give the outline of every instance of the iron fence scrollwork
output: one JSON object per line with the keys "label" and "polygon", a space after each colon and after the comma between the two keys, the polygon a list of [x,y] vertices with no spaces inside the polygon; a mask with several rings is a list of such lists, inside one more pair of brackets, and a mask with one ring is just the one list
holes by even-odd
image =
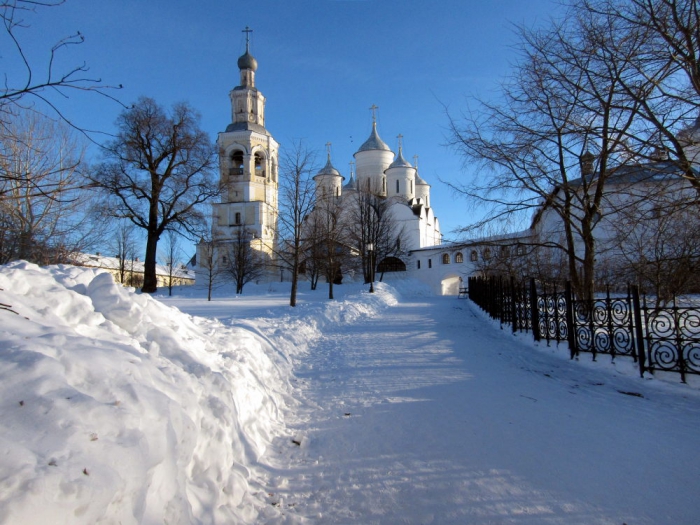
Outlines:
{"label": "iron fence scrollwork", "polygon": [[594,362],[599,354],[609,354],[613,360],[618,356],[631,357],[638,365],[640,373],[662,371],[678,372],[685,383],[687,374],[700,374],[700,311],[696,308],[677,306],[675,298],[671,307],[648,306],[646,297],[641,301],[637,287],[630,287],[626,295],[612,296],[608,288],[605,296],[587,300],[576,298],[568,281],[562,291],[552,284],[540,283],[540,292],[534,279],[527,284],[517,283],[513,279],[470,277],[469,282],[469,297],[492,317],[512,327],[512,331],[532,332],[534,339],[568,343],[572,360],[583,352],[591,353]]}

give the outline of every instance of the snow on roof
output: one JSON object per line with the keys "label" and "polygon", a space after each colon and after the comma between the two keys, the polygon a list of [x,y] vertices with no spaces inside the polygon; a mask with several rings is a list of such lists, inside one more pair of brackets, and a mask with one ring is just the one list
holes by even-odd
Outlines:
{"label": "snow on roof", "polygon": [[[90,254],[80,253],[74,256],[74,261],[75,265],[119,271],[120,265],[119,257],[109,257],[98,254]],[[195,280],[195,272],[182,265],[173,268],[173,276],[178,278]],[[125,261],[128,270],[140,273],[144,273],[144,262],[137,259]],[[156,268],[156,274],[162,276],[169,276],[170,272],[168,267],[157,263]]]}

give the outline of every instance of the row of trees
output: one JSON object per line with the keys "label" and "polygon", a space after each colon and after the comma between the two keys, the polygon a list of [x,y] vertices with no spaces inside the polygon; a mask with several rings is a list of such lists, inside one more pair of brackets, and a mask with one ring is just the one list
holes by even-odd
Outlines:
{"label": "row of trees", "polygon": [[374,279],[377,262],[386,258],[403,254],[401,245],[406,246],[403,230],[390,213],[392,201],[365,188],[354,191],[342,197],[329,194],[318,197],[313,176],[318,172],[317,155],[301,142],[295,142],[284,152],[280,165],[280,208],[278,228],[279,239],[277,245],[271,249],[272,257],[267,256],[263,246],[255,246],[255,241],[247,235],[244,225],[237,227],[233,239],[219,239],[208,233],[200,241],[201,250],[198,265],[208,284],[210,300],[213,288],[219,283],[232,280],[236,283],[237,293],[241,293],[244,285],[265,275],[277,272],[291,276],[290,306],[296,306],[299,277],[304,275],[314,290],[322,277],[328,285],[329,300],[334,298],[334,285],[340,283],[344,275],[354,276],[361,273],[365,283],[371,284]]}
{"label": "row of trees", "polygon": [[121,262],[134,259],[135,229],[142,231],[146,240],[142,291],[156,291],[156,264],[159,240],[165,235],[170,239],[160,259],[173,268],[173,234],[184,234],[196,238],[207,225],[200,205],[219,194],[214,168],[214,147],[198,125],[196,112],[187,104],[176,104],[169,114],[152,99],[143,98],[119,116],[117,137],[102,148],[104,161],[91,166],[85,159],[85,148],[67,126],[32,109],[15,108],[5,113],[0,144],[0,262],[23,259],[42,264],[70,262],[77,253],[108,244]]}
{"label": "row of trees", "polygon": [[321,276],[328,284],[328,298],[333,299],[333,285],[342,281],[342,275],[362,274],[365,283],[369,284],[372,292],[377,262],[403,253],[402,247],[407,245],[404,231],[391,212],[393,201],[363,184],[341,196],[335,195],[331,190],[318,196],[312,176],[316,171],[314,164],[315,155],[307,150],[302,143],[296,143],[284,157],[282,165],[285,176],[282,180],[281,193],[282,211],[280,215],[280,232],[283,240],[277,257],[292,274],[292,292],[289,305],[296,305],[296,290],[299,273],[302,266],[314,290]]}
{"label": "row of trees", "polygon": [[[564,267],[554,264],[584,298],[594,293],[596,276],[603,272],[598,263],[601,250],[599,239],[602,215],[620,217],[620,237],[629,242],[630,226],[650,218],[656,220],[646,228],[633,230],[641,237],[637,245],[647,247],[663,225],[659,217],[677,216],[678,220],[669,221],[667,235],[673,236],[670,226],[690,217],[697,232],[697,198],[700,193],[700,176],[694,165],[687,130],[700,114],[700,10],[697,0],[571,0],[563,17],[542,29],[519,29],[522,53],[510,79],[504,85],[500,103],[478,101],[459,118],[451,118],[452,143],[464,157],[465,162],[482,168],[473,180],[453,186],[471,202],[486,207],[485,218],[473,228],[481,232],[486,228],[502,232],[527,222],[534,210],[546,209],[556,215],[562,234],[526,240],[531,247],[546,248],[548,260],[560,260]],[[631,193],[632,184],[622,188],[617,177],[623,167],[645,164],[649,179],[654,178],[653,166],[662,159],[671,164],[678,182],[694,190],[692,199],[680,191],[681,199],[660,199],[656,205],[641,210],[638,203],[653,196],[658,189],[636,200],[608,198],[611,192]],[[638,252],[624,255],[640,272],[650,256]],[[690,257],[697,267],[697,239],[687,239],[695,244]]]}

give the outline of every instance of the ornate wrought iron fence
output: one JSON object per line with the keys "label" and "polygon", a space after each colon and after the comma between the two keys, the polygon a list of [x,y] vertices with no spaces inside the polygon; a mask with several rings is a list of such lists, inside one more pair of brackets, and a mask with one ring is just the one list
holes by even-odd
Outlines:
{"label": "ornate wrought iron fence", "polygon": [[648,307],[645,297],[641,309],[643,313],[644,340],[646,345],[647,368],[651,370],[661,370],[678,372],[685,383],[685,374],[700,374],[700,311],[695,308],[677,306],[675,297],[671,306],[663,308]]}
{"label": "ornate wrought iron fence", "polygon": [[625,296],[611,296],[609,289],[605,296],[591,300],[576,299],[568,282],[562,291],[555,286],[542,284],[540,293],[533,278],[527,286],[512,279],[471,277],[469,281],[469,298],[494,318],[512,327],[512,331],[532,332],[535,340],[545,339],[547,343],[567,341],[572,359],[582,352],[591,352],[594,362],[599,354],[608,354],[613,359],[619,356],[631,357],[637,362],[641,376],[646,371],[667,371],[680,373],[682,383],[686,381],[686,374],[700,374],[700,309],[677,306],[675,298],[671,307],[648,306],[645,296],[641,302],[637,287],[631,287]]}

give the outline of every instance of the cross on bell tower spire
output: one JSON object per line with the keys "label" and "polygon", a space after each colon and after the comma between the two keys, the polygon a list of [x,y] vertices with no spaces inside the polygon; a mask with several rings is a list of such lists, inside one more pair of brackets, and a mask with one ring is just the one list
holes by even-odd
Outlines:
{"label": "cross on bell tower spire", "polygon": [[247,26],[246,27],[243,31],[241,32],[246,33],[246,52],[249,52],[250,37],[250,33],[251,33],[254,31]]}

